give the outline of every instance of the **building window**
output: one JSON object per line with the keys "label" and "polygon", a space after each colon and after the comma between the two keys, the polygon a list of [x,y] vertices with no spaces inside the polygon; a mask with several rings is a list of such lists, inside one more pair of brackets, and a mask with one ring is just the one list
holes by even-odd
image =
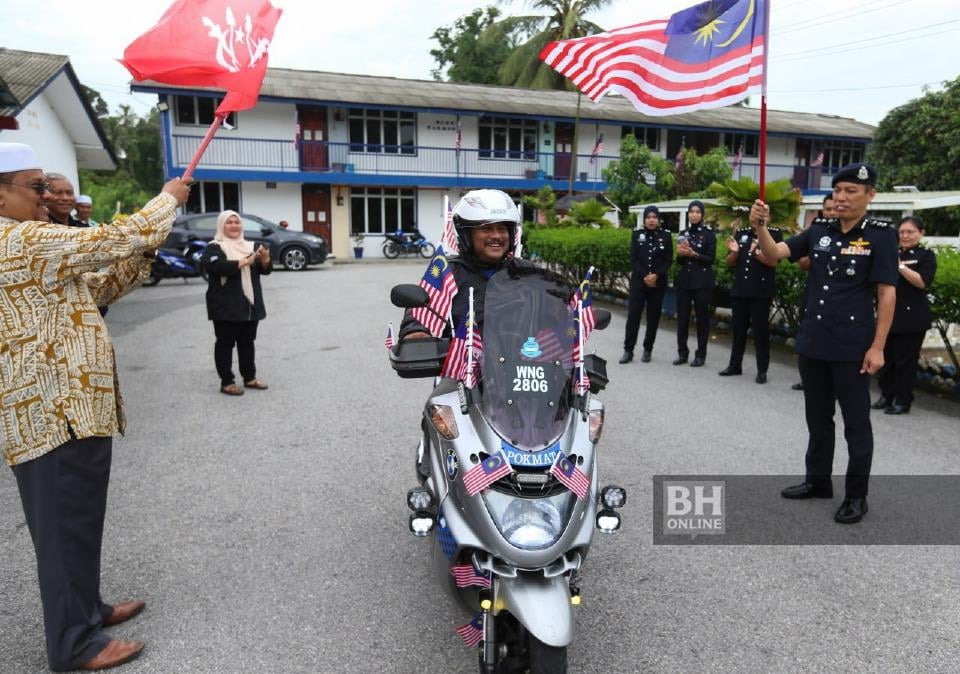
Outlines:
{"label": "building window", "polygon": [[487,118],[480,118],[479,127],[479,158],[502,158],[536,160],[538,143],[538,123],[534,120],[522,120],[499,117]]}
{"label": "building window", "polygon": [[[209,126],[213,123],[215,111],[222,99],[217,98],[188,96],[176,96],[176,118],[178,126]],[[230,112],[225,120],[230,126],[236,127],[236,116],[234,112]]]}
{"label": "building window", "polygon": [[354,108],[349,110],[350,152],[382,153],[416,155],[416,120],[415,113],[390,110],[360,109]]}
{"label": "building window", "polygon": [[236,182],[223,182],[203,181],[195,184],[190,193],[188,200],[183,208],[185,213],[197,213],[220,212],[224,210],[231,210],[240,211],[240,184]]}
{"label": "building window", "polygon": [[406,232],[413,232],[416,228],[416,197],[414,189],[386,188],[361,188],[353,187],[351,191],[350,203],[351,209],[351,233],[377,234],[392,233],[400,229]]}
{"label": "building window", "polygon": [[824,154],[823,165],[823,170],[826,174],[835,172],[840,168],[851,163],[858,163],[863,161],[865,150],[865,144],[860,142],[844,141],[829,141],[823,145],[821,149],[816,151],[814,159],[821,150]]}
{"label": "building window", "polygon": [[719,132],[698,131],[686,129],[680,130],[669,129],[667,136],[667,148],[666,157],[673,161],[681,148],[695,148],[698,154],[702,155],[721,145]]}
{"label": "building window", "polygon": [[743,157],[759,157],[758,149],[759,141],[759,137],[754,134],[728,133],[724,132],[724,145],[728,156],[735,156],[740,148],[743,148]]}
{"label": "building window", "polygon": [[631,134],[635,136],[639,144],[645,144],[652,151],[659,151],[660,147],[661,128],[652,127],[622,126],[621,138]]}

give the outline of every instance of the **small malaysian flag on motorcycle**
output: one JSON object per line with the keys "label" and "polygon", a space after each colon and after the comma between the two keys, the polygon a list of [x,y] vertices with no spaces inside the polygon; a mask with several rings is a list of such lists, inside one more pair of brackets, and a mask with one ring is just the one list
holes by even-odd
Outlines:
{"label": "small malaysian flag on motorcycle", "polygon": [[577,496],[578,500],[585,500],[590,486],[589,478],[581,471],[576,466],[562,451],[558,451],[556,459],[551,467],[549,472],[555,476],[561,483]]}
{"label": "small malaysian flag on motorcycle", "polygon": [[456,629],[456,631],[468,648],[475,648],[483,639],[483,614],[477,614],[470,622]]}
{"label": "small malaysian flag on motorcycle", "polygon": [[457,292],[457,286],[442,246],[437,248],[436,253],[429,263],[419,285],[428,293],[429,301],[427,307],[418,307],[411,310],[411,316],[427,329],[435,337],[439,337],[443,332],[452,304],[453,298]]}
{"label": "small malaysian flag on motorcycle", "polygon": [[444,195],[445,213],[444,227],[441,238],[439,243],[441,247],[451,255],[459,253],[459,247],[456,232],[453,225],[452,203],[448,196]]}
{"label": "small malaysian flag on motorcycle", "polygon": [[461,588],[471,586],[478,586],[484,588],[488,588],[492,585],[490,579],[486,572],[478,572],[472,564],[458,564],[451,567],[451,573],[455,579],[456,587]]}
{"label": "small malaysian flag on motorcycle", "polygon": [[501,450],[496,454],[489,456],[468,471],[463,474],[463,482],[468,495],[473,496],[479,493],[501,478],[513,472],[512,467]]}
{"label": "small malaysian flag on motorcycle", "polygon": [[577,395],[584,395],[589,391],[590,385],[590,381],[585,368],[581,365],[575,369],[574,386],[574,390]]}
{"label": "small malaysian flag on motorcycle", "polygon": [[395,346],[396,342],[394,335],[393,330],[392,322],[389,322],[387,328],[387,333],[384,342],[385,347],[389,350]]}

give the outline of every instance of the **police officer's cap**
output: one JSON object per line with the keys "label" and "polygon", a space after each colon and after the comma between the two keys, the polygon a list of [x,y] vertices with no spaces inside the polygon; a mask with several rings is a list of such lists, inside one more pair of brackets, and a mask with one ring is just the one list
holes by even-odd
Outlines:
{"label": "police officer's cap", "polygon": [[878,175],[876,169],[866,164],[859,163],[845,165],[833,176],[831,186],[834,187],[840,182],[846,182],[871,186],[875,188]]}

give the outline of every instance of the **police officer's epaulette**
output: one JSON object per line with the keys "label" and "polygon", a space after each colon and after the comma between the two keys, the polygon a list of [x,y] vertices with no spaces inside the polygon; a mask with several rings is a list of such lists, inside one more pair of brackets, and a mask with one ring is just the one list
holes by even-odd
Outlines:
{"label": "police officer's epaulette", "polygon": [[880,219],[874,218],[865,218],[863,225],[864,228],[868,227],[875,228],[888,228],[893,226],[891,222],[887,220]]}
{"label": "police officer's epaulette", "polygon": [[827,226],[831,221],[835,221],[835,218],[829,218],[818,216],[811,221],[811,225],[815,225]]}

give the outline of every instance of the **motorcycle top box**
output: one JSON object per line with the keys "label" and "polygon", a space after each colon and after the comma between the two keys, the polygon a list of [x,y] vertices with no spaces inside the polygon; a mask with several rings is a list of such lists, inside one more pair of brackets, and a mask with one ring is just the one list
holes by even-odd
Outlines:
{"label": "motorcycle top box", "polygon": [[[442,356],[464,359],[480,368],[477,377],[438,380],[424,407],[424,432],[417,450],[416,473],[420,485],[407,492],[410,532],[433,541],[433,569],[438,580],[473,617],[457,630],[468,646],[480,646],[480,671],[566,672],[567,648],[574,638],[574,607],[580,603],[581,567],[591,545],[595,527],[608,534],[620,528],[619,508],[626,503],[626,491],[613,485],[600,489],[597,449],[604,421],[603,403],[590,395],[606,386],[605,360],[581,358],[588,325],[601,329],[609,323],[609,312],[591,308],[589,317],[577,307],[585,295],[547,271],[523,263],[510,265],[490,276],[474,315],[479,317],[476,335],[459,344],[462,338],[409,340],[391,350],[390,363],[401,377],[422,376],[411,372],[458,371],[436,361]],[[427,306],[427,299],[408,287],[393,289],[392,298],[399,307]]]}

